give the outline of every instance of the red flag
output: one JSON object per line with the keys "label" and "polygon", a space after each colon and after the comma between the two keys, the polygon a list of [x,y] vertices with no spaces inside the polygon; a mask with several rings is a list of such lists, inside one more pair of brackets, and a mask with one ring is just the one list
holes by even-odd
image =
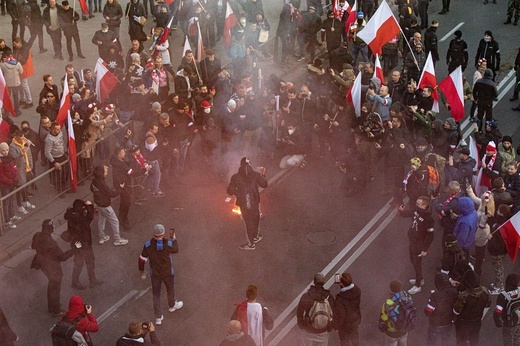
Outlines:
{"label": "red flag", "polygon": [[4,121],[1,117],[0,120],[0,142],[6,142],[7,140],[10,129],[10,124],[6,121]]}
{"label": "red flag", "polygon": [[345,32],[347,35],[347,40],[350,41],[350,33],[351,25],[356,21],[357,13],[357,1],[355,1],[353,6],[349,13],[348,17],[345,24]]}
{"label": "red flag", "polygon": [[[349,13],[350,11],[350,7],[348,2],[346,1],[345,0],[345,4],[342,8],[339,4],[339,0],[334,0],[333,2],[333,6],[332,6],[334,14],[334,17],[339,20],[342,20],[345,12]],[[354,7],[355,9],[355,4]]]}
{"label": "red flag", "polygon": [[520,212],[518,212],[499,228],[501,234],[505,244],[508,253],[513,264],[516,260],[516,259],[520,245]]}
{"label": "red flag", "polygon": [[361,116],[361,74],[359,72],[352,86],[348,91],[346,95],[346,101],[353,106],[357,119]]}
{"label": "red flag", "polygon": [[231,32],[230,32],[233,27],[238,24],[238,22],[234,13],[231,7],[227,1],[226,6],[226,12],[224,26],[223,39],[226,50],[227,48],[228,50],[231,44]]}
{"label": "red flag", "polygon": [[67,114],[68,126],[68,141],[69,157],[70,167],[71,187],[72,191],[77,191],[77,158],[76,147],[75,136],[73,128],[72,120],[70,114],[70,109]]}
{"label": "red flag", "polygon": [[174,16],[172,16],[169,21],[167,25],[164,29],[161,35],[158,40],[157,39],[156,45],[160,45],[166,42],[168,39],[169,34]]}
{"label": "red flag", "polygon": [[375,66],[374,73],[373,77],[377,77],[381,82],[381,86],[384,85],[384,75],[383,70],[380,63],[379,55],[377,53],[375,56]]}
{"label": "red flag", "polygon": [[6,84],[5,79],[1,70],[0,68],[0,108],[2,108],[8,111],[11,115],[16,116],[16,115],[13,104],[11,100],[8,88]]}
{"label": "red flag", "polygon": [[87,0],[79,0],[80,8],[81,8],[81,12],[85,15],[89,15],[89,10],[87,2]]}
{"label": "red flag", "polygon": [[100,103],[104,102],[115,87],[119,82],[116,76],[109,71],[106,67],[102,59],[98,58],[95,69],[96,75],[96,82],[97,98]]}
{"label": "red flag", "polygon": [[168,6],[174,3],[176,1],[174,0],[165,0],[165,2]]}
{"label": "red flag", "polygon": [[455,121],[461,121],[464,117],[465,114],[464,109],[463,80],[461,66],[459,66],[447,77],[443,81],[439,83],[438,87],[442,90],[451,109],[451,113]]}
{"label": "red flag", "polygon": [[418,83],[418,89],[422,89],[427,86],[431,86],[433,89],[432,97],[434,101],[432,110],[439,113],[439,105],[438,100],[439,100],[437,88],[436,89],[437,85],[434,66],[431,54],[430,52],[425,63],[421,76]]}
{"label": "red flag", "polygon": [[67,80],[67,76],[65,76],[65,79],[62,97],[60,102],[60,106],[58,114],[56,118],[56,122],[62,126],[67,118],[71,108],[71,102],[69,90]]}
{"label": "red flag", "polygon": [[374,54],[382,54],[382,47],[392,38],[398,34],[401,30],[399,25],[386,1],[382,1],[379,7],[363,29],[356,35],[368,44]]}

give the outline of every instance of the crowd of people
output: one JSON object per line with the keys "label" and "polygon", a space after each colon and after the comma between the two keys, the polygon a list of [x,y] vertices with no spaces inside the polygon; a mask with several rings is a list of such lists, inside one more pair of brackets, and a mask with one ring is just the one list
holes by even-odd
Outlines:
{"label": "crowd of people", "polygon": [[[12,49],[0,38],[0,66],[12,96],[15,117],[35,106],[41,120],[36,131],[24,120],[18,126],[5,110],[3,120],[10,124],[8,139],[0,144],[0,191],[3,197],[21,186],[25,187],[3,203],[5,226],[15,229],[18,219],[36,207],[29,201],[36,188],[30,185],[37,163],[54,170],[49,181],[61,198],[69,187],[68,168],[62,164],[68,159],[67,125],[57,122],[64,83],[69,89],[71,117],[78,155],[80,181],[91,175],[94,203],[77,200],[65,216],[69,223],[79,220],[90,225],[95,204],[98,213],[98,241],[101,245],[112,239],[105,231],[106,220],[111,227],[114,247],[128,244],[119,231],[131,228],[129,208],[143,204],[148,196],[160,198],[169,180],[190,170],[190,157],[198,156],[210,166],[227,165],[229,157],[244,157],[226,192],[236,196],[246,225],[246,243],[239,248],[252,251],[263,236],[258,232],[259,208],[258,186],[267,187],[265,173],[254,172],[248,162],[277,161],[280,168],[305,167],[307,160],[330,159],[343,174],[345,194],[352,196],[376,180],[384,180],[383,196],[390,195],[401,216],[414,220],[408,232],[410,260],[416,274],[406,292],[397,281],[391,283],[392,296],[383,308],[380,326],[390,343],[405,343],[407,333],[396,327],[398,315],[392,306],[421,292],[424,281],[421,259],[431,252],[443,254],[435,280],[437,288],[425,312],[430,318],[429,340],[447,338],[454,318],[457,340],[478,340],[482,310],[490,304],[489,295],[500,294],[494,316],[497,326],[508,317],[507,305],[518,282],[517,278],[504,279],[503,263],[508,251],[498,228],[520,209],[520,175],[511,136],[503,136],[493,115],[493,102],[498,95],[495,80],[501,65],[500,46],[489,29],[478,44],[468,44],[458,29],[447,46],[446,63],[449,71],[469,69],[470,50],[475,51],[473,80],[464,80],[464,99],[472,103],[468,118],[475,123],[474,138],[481,152],[472,151],[461,136],[461,122],[452,119],[446,97],[440,93],[441,112],[435,111],[436,85],[417,86],[429,53],[435,64],[440,64],[437,20],[428,20],[428,3],[396,0],[397,14],[402,32],[385,44],[380,60],[384,77],[376,77],[374,56],[359,34],[378,8],[377,1],[362,1],[354,22],[346,24],[351,4],[341,0],[324,10],[320,1],[307,1],[307,10],[300,10],[300,0],[283,1],[276,33],[281,42],[281,68],[289,69],[291,55],[299,62],[309,57],[305,82],[299,86],[274,74],[260,79],[259,68],[271,64],[272,55],[263,45],[269,37],[270,26],[264,14],[262,0],[228,1],[238,20],[228,33],[225,24],[226,2],[184,0],[171,3],[133,0],[123,10],[116,0],[89,4],[89,14],[78,14],[67,1],[48,0],[40,7],[35,0],[23,1],[7,0],[6,10],[12,18]],[[86,262],[91,288],[102,284],[95,275],[90,226],[85,238],[70,240],[71,249],[63,253],[50,237],[55,225],[47,219],[32,246],[39,253],[52,252],[53,270],[44,270],[36,260],[33,268],[42,269],[49,279],[49,313],[60,314],[61,262],[74,255],[73,289],[85,289],[78,276]],[[319,338],[326,345],[331,328],[339,329],[342,342],[358,340],[359,306],[341,303],[341,296],[353,294],[351,274],[344,273],[339,280],[342,292],[334,301],[323,287],[323,277],[315,277],[315,291],[309,294],[314,301],[330,297],[330,314],[344,316],[322,329],[309,326],[310,297],[298,310],[298,324],[304,331],[303,339]],[[105,100],[98,102],[99,84],[90,68],[75,69],[74,58],[83,58],[81,40],[88,39],[78,30],[77,21],[93,19],[98,11],[105,21],[91,39],[106,66],[120,82]],[[39,97],[33,100],[27,79],[35,74],[31,49],[38,37],[39,53],[44,54],[43,25],[51,40],[56,61],[64,61],[61,35],[65,36],[69,63],[63,67],[67,75],[55,85],[53,76],[45,73]],[[164,275],[152,278],[156,324],[161,324],[163,316],[158,301],[162,282],[166,283],[171,313],[184,305],[175,299],[172,267],[160,267]],[[139,269],[166,247],[168,256],[178,251],[176,239],[164,240],[164,226],[156,225],[153,238],[142,250]],[[172,18],[171,30],[181,29],[195,50],[186,49],[177,68],[170,53],[169,36],[164,32]],[[360,73],[362,102],[359,115],[346,100],[346,94]],[[496,278],[489,289],[481,286],[483,261],[487,248]],[[230,335],[248,334],[238,311],[229,326]],[[221,39],[233,67],[224,67],[214,48]],[[125,52],[120,42],[120,26],[127,20],[131,47]],[[442,249],[431,250],[435,223],[443,229]],[[123,345],[148,327],[133,321]],[[504,324],[504,339],[518,338],[519,325]],[[196,60],[199,36],[206,48],[204,59]],[[518,23],[518,9],[511,5],[507,22]],[[151,36],[143,31],[148,15],[154,16]],[[257,287],[248,289],[248,303],[255,303]],[[119,212],[112,210],[111,199],[120,195]],[[316,57],[316,47],[326,47],[326,58]],[[513,64],[520,80],[520,52]],[[250,194],[242,190],[254,180],[256,186]],[[113,187],[105,180],[111,163]],[[510,101],[518,100],[518,82]],[[448,1],[439,15],[450,12]],[[26,43],[25,27],[31,34]],[[117,134],[107,140],[112,130]],[[201,148],[193,151],[194,142]]]}

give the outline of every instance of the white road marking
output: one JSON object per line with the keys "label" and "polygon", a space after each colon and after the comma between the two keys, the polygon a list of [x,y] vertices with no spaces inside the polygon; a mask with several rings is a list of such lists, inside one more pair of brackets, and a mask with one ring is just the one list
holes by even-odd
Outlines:
{"label": "white road marking", "polygon": [[459,29],[459,28],[465,24],[465,22],[461,22],[456,26],[443,37],[439,40],[439,42],[443,42],[445,41],[453,35],[455,31]]}
{"label": "white road marking", "polygon": [[133,290],[126,294],[126,295],[113,305],[106,311],[100,316],[97,319],[98,324],[100,324],[109,316],[126,302],[132,298],[132,297],[140,291],[137,290]]}

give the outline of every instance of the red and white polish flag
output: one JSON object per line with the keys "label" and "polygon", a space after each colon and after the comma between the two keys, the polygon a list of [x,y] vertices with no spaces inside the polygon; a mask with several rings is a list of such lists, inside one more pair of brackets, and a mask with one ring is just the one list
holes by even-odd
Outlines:
{"label": "red and white polish flag", "polygon": [[77,191],[77,157],[75,137],[71,116],[70,117],[70,110],[67,117],[68,129],[68,143],[69,155],[70,169],[71,187],[72,191]]}
{"label": "red and white polish flag", "polygon": [[420,78],[418,84],[418,89],[422,89],[427,86],[433,87],[432,97],[434,101],[432,110],[438,113],[439,111],[439,99],[438,95],[436,78],[435,73],[435,69],[430,51],[427,58]]}
{"label": "red and white polish flag", "polygon": [[464,106],[463,83],[463,79],[461,66],[459,66],[448,76],[438,85],[444,94],[449,105],[451,109],[451,114],[455,121],[460,122],[464,117],[465,113]]}
{"label": "red and white polish flag", "polygon": [[380,63],[379,55],[377,53],[375,56],[375,66],[374,73],[373,77],[377,77],[381,82],[381,86],[384,85],[384,75],[383,70]]}
{"label": "red and white polish flag", "polygon": [[349,12],[349,14],[345,24],[345,32],[347,35],[347,40],[350,41],[350,34],[349,36],[351,25],[356,21],[357,11],[357,1],[355,1],[354,4]]}
{"label": "red and white polish flag", "polygon": [[346,99],[347,103],[351,104],[354,108],[356,117],[359,118],[361,115],[361,73],[358,73],[355,80],[353,85],[352,86],[348,91],[346,95]]}
{"label": "red and white polish flag", "polygon": [[392,12],[386,1],[382,1],[379,7],[367,23],[364,29],[356,35],[368,44],[374,54],[382,54],[382,47],[391,39],[401,31],[399,24]]}
{"label": "red and white polish flag", "polygon": [[520,245],[520,212],[518,212],[501,226],[500,225],[499,230],[506,246],[506,248],[512,262],[515,263]]}
{"label": "red and white polish flag", "polygon": [[104,62],[101,58],[98,58],[95,69],[96,77],[96,82],[97,98],[100,103],[104,102],[109,96],[112,91],[119,82],[116,76],[108,70]]}
{"label": "red and white polish flag", "polygon": [[226,49],[230,49],[229,48],[231,44],[231,32],[230,32],[233,27],[238,24],[237,18],[236,17],[231,7],[227,1],[226,6],[226,12],[224,25],[223,40]]}
{"label": "red and white polish flag", "polygon": [[8,111],[12,116],[16,116],[15,109],[14,111],[14,106],[10,97],[10,95],[5,79],[1,70],[0,71],[0,109],[2,108]]}
{"label": "red and white polish flag", "polygon": [[[58,114],[56,118],[56,122],[62,126],[67,119],[69,115],[71,107],[71,99],[69,90],[68,85],[65,81],[63,91],[62,96],[62,97],[60,101],[60,106]],[[67,80],[67,76],[65,76],[65,80],[66,82]]]}

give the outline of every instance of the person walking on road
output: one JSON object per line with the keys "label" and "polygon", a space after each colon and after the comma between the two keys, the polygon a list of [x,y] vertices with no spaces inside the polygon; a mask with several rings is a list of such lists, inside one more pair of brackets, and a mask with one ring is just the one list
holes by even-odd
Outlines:
{"label": "person walking on road", "polygon": [[516,273],[511,273],[506,277],[505,286],[505,290],[498,295],[493,316],[496,327],[502,328],[503,342],[505,346],[509,346],[520,345],[520,319],[518,315],[519,311],[520,293],[519,282],[520,284],[520,274]]}
{"label": "person walking on road", "polygon": [[[105,180],[105,179],[108,174],[108,166],[100,165],[94,169],[94,177],[90,189],[94,196],[94,201],[97,207],[99,213],[98,222],[98,226],[99,244],[103,244],[109,240],[111,236],[105,235],[105,226],[107,219],[111,227],[114,238],[113,246],[120,246],[128,244],[128,240],[120,237],[119,226],[119,221],[111,205],[111,199],[118,196],[118,192],[109,188]],[[123,188],[125,184],[123,183],[119,186]]]}
{"label": "person walking on road", "polygon": [[243,157],[240,163],[239,172],[233,175],[227,188],[228,195],[236,195],[236,203],[240,208],[241,214],[245,224],[246,232],[246,237],[247,243],[239,247],[243,250],[255,250],[255,244],[262,240],[263,238],[259,231],[260,210],[259,212],[260,195],[257,187],[265,188],[269,185],[265,177],[265,172],[261,173],[254,171],[249,162],[249,158]]}
{"label": "person walking on road", "polygon": [[75,247],[65,252],[63,252],[55,240],[51,236],[55,228],[53,221],[50,219],[45,219],[42,224],[42,231],[34,234],[31,247],[32,249],[36,250],[36,254],[31,263],[31,268],[42,270],[48,280],[47,294],[48,312],[54,317],[58,317],[62,314],[60,298],[61,288],[61,284],[63,273],[61,263],[74,255],[76,249],[81,247],[81,243],[75,244]]}
{"label": "person walking on road", "polygon": [[354,346],[359,345],[359,331],[358,329],[361,322],[361,312],[360,307],[361,295],[361,291],[359,287],[353,283],[351,273],[345,272],[341,274],[339,283],[340,287],[340,291],[335,298],[333,311],[334,313],[333,318],[335,327],[338,331],[341,345],[349,345]]}
{"label": "person walking on road", "polygon": [[13,343],[19,340],[19,338],[11,328],[5,315],[2,309],[0,307],[0,340],[2,341],[2,345],[7,346],[11,346],[15,344]]}
{"label": "person walking on road", "polygon": [[492,70],[492,80],[495,81],[496,76],[496,72],[500,67],[501,59],[500,54],[500,50],[498,42],[494,38],[493,34],[490,30],[486,30],[484,34],[484,38],[480,40],[479,44],[475,58],[475,67],[479,68],[478,67],[479,59],[485,58],[487,62],[487,68]]}
{"label": "person walking on road", "polygon": [[324,288],[325,281],[325,276],[318,272],[314,277],[314,285],[311,285],[307,292],[300,299],[297,309],[297,322],[300,329],[300,345],[305,346],[311,346],[328,345],[329,337],[329,333],[332,329],[332,306],[334,306],[334,299],[329,290]]}
{"label": "person walking on road", "polygon": [[72,287],[83,291],[86,287],[80,283],[80,276],[84,263],[86,265],[91,289],[104,283],[96,279],[95,268],[95,258],[92,246],[92,238],[90,225],[94,218],[94,207],[91,201],[84,201],[80,199],[76,199],[73,204],[72,208],[68,208],[63,218],[68,221],[68,229],[71,234],[70,241],[72,246],[77,241],[81,241],[82,248],[76,251],[74,258],[74,265],[72,275]]}
{"label": "person walking on road", "polygon": [[152,283],[153,303],[154,312],[156,319],[155,325],[161,325],[164,318],[161,309],[160,299],[161,291],[161,285],[165,283],[168,302],[168,311],[173,312],[183,307],[183,302],[175,300],[174,277],[173,261],[171,255],[179,252],[178,245],[173,229],[170,230],[170,239],[164,239],[165,229],[161,223],[154,226],[154,237],[145,243],[139,259],[138,266],[142,278],[145,278],[144,273],[144,269],[146,262],[150,261],[150,274]]}

